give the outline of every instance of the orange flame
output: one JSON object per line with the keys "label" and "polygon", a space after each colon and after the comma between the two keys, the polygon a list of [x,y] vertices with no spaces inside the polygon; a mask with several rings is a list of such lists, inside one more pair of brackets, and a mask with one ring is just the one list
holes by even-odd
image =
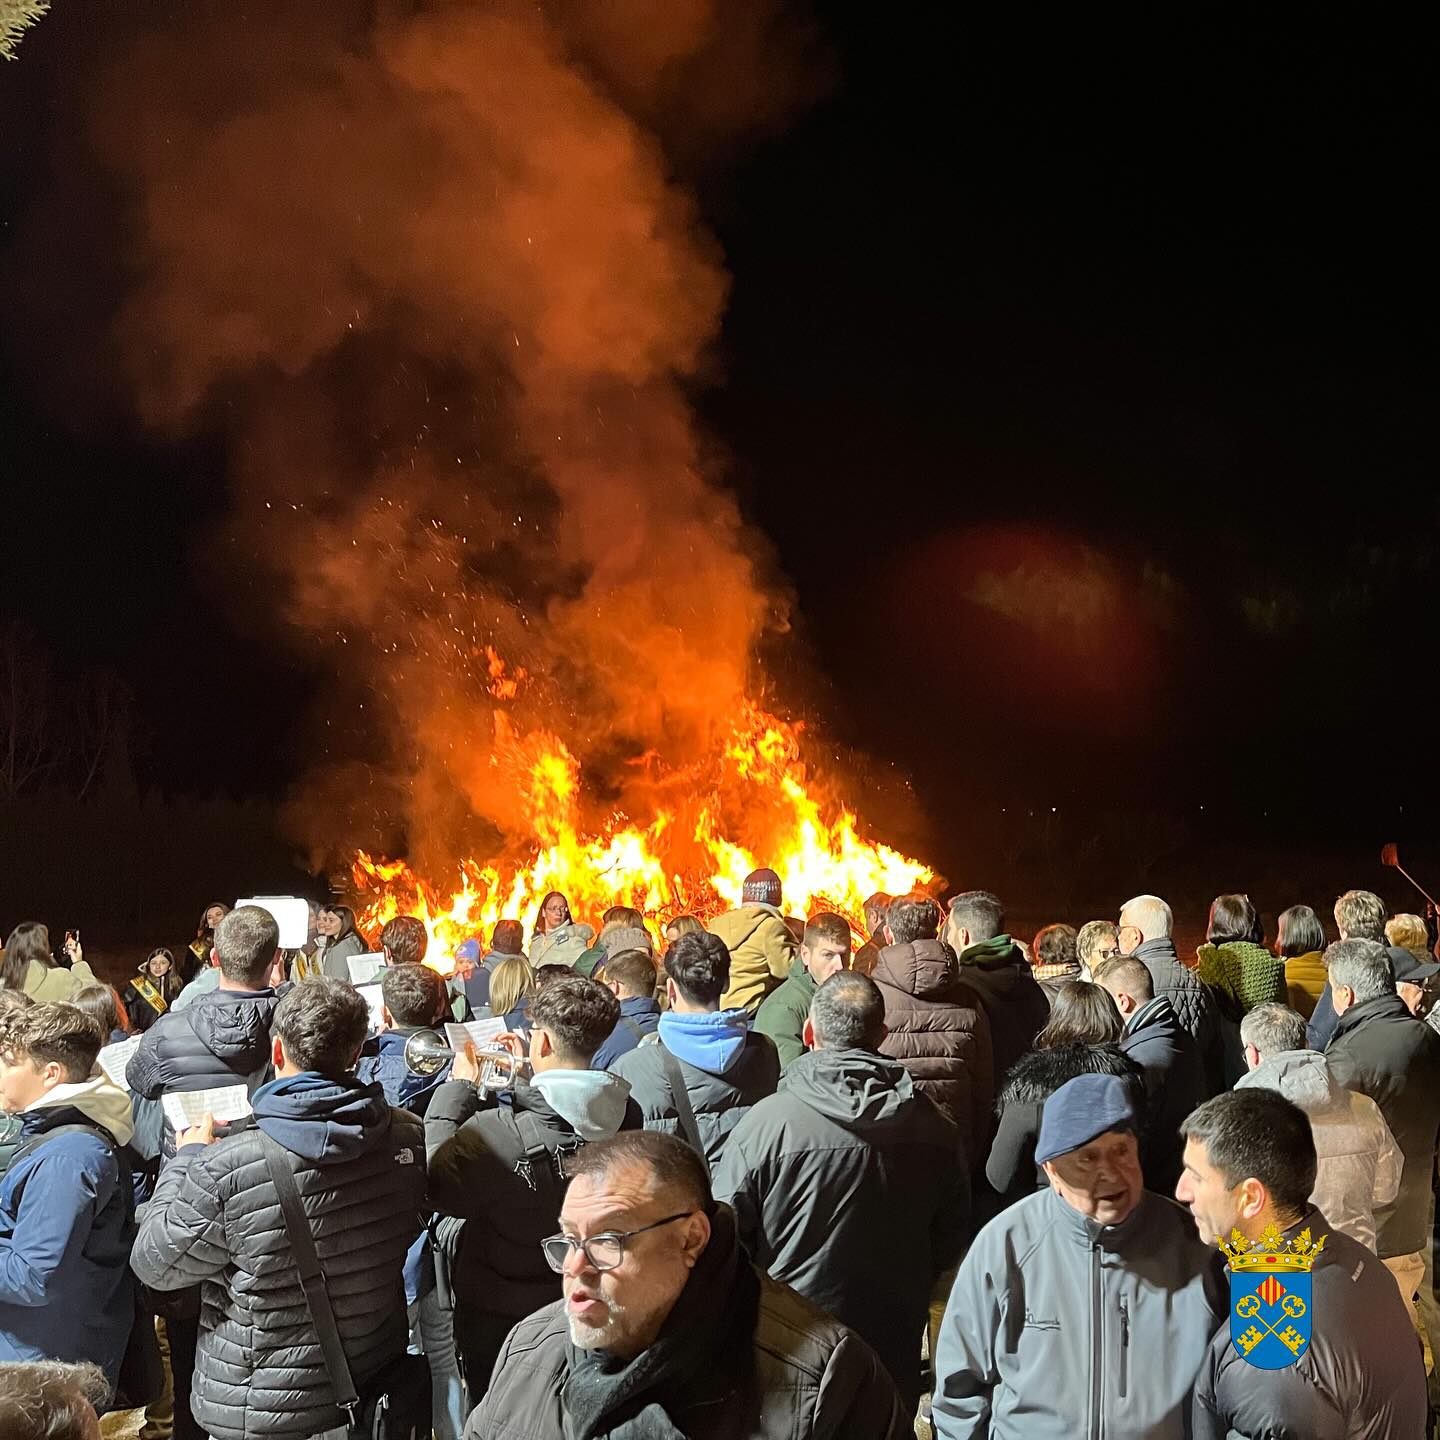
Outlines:
{"label": "orange flame", "polygon": [[[855,814],[842,804],[821,804],[799,753],[802,728],[749,706],[703,773],[668,777],[668,794],[678,797],[642,827],[617,810],[585,826],[579,764],[559,738],[537,731],[517,741],[501,716],[492,764],[513,765],[534,840],[528,850],[485,861],[463,859],[448,884],[420,877],[403,861],[356,856],[352,873],[361,898],[361,927],[372,935],[397,914],[414,914],[424,922],[431,942],[426,962],[448,974],[459,944],[474,937],[484,944],[498,919],[520,919],[531,933],[542,896],[553,889],[567,896],[573,917],[598,927],[600,913],[614,905],[631,905],[660,926],[679,912],[710,917],[741,902],[744,875],[763,864],[780,874],[786,913],[838,912],[863,936],[863,900],[877,891],[899,894],[930,885],[937,877],[929,866],[859,835]],[[505,662],[494,656],[491,675],[502,678]]]}

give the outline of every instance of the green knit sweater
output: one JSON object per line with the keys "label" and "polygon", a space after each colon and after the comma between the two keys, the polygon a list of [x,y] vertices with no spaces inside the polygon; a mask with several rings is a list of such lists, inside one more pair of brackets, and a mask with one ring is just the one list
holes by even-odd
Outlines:
{"label": "green knit sweater", "polygon": [[1285,978],[1285,963],[1260,945],[1245,941],[1230,941],[1219,946],[1204,944],[1198,950],[1198,973],[1201,979],[1231,1000],[1242,1014],[1261,1004],[1272,1002],[1287,1003],[1288,995]]}

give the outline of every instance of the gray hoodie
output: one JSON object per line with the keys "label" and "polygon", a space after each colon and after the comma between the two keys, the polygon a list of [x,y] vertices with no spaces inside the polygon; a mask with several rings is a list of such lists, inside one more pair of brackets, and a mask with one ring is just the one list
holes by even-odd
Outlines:
{"label": "gray hoodie", "polygon": [[1315,1185],[1309,1200],[1335,1227],[1372,1251],[1376,1249],[1375,1211],[1393,1203],[1398,1193],[1405,1161],[1377,1105],[1367,1096],[1344,1089],[1333,1077],[1324,1055],[1307,1049],[1273,1054],[1237,1082],[1236,1087],[1266,1088],[1277,1092],[1305,1111],[1311,1123],[1318,1161]]}
{"label": "gray hoodie", "polygon": [[1190,1435],[1191,1391],[1211,1339],[1227,1311],[1218,1252],[1200,1241],[1191,1218],[1172,1201],[1145,1191],[1135,1211],[1120,1225],[1103,1226],[1080,1214],[1051,1189],[1017,1202],[983,1228],[961,1264],[939,1334],[933,1412],[936,1434],[946,1440],[1178,1440]]}

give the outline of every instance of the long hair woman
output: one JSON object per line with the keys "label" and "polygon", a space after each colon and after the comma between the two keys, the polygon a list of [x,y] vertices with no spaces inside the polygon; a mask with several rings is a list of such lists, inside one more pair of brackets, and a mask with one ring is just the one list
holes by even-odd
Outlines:
{"label": "long hair woman", "polygon": [[1223,1011],[1235,1021],[1261,1003],[1287,1003],[1285,963],[1263,946],[1264,933],[1257,910],[1247,894],[1223,894],[1216,897],[1210,907],[1205,944],[1197,950],[1199,978],[1216,990]]}
{"label": "long hair woman", "polygon": [[1144,1072],[1118,1048],[1125,1025],[1110,994],[1096,982],[1076,981],[1057,987],[1048,1024],[1036,1036],[1032,1050],[1021,1057],[1006,1077],[997,1102],[999,1125],[986,1165],[986,1177],[1000,1201],[985,1218],[1046,1184],[1034,1160],[1044,1102],[1062,1085],[1079,1075],[1097,1073],[1130,1079],[1138,1113],[1143,1114]]}
{"label": "long hair woman", "polygon": [[0,987],[20,991],[41,1002],[66,1002],[80,984],[95,982],[96,976],[83,958],[75,959],[69,969],[60,964],[52,953],[48,927],[41,922],[25,921],[15,926],[6,940],[3,965],[0,969]]}
{"label": "long hair woman", "polygon": [[143,1033],[170,1009],[185,983],[179,974],[171,950],[161,947],[153,950],[127,986],[122,997],[135,1033]]}
{"label": "long hair woman", "polygon": [[543,899],[539,907],[529,949],[529,960],[533,966],[549,963],[572,964],[590,946],[595,934],[592,926],[574,921],[567,898],[559,891],[550,891]]}
{"label": "long hair woman", "polygon": [[348,981],[351,976],[347,962],[350,957],[369,953],[368,940],[357,930],[354,912],[349,906],[339,903],[330,903],[320,907],[317,918],[317,941],[324,941],[323,952],[316,950],[321,954],[324,975]]}
{"label": "long hair woman", "polygon": [[492,1016],[505,1018],[507,1030],[528,1029],[528,1001],[537,989],[534,969],[523,956],[513,956],[500,961],[490,978],[490,1007]]}
{"label": "long hair woman", "polygon": [[182,958],[182,963],[177,967],[182,986],[209,965],[214,943],[215,929],[232,907],[224,902],[212,902],[201,912],[194,939],[190,941]]}

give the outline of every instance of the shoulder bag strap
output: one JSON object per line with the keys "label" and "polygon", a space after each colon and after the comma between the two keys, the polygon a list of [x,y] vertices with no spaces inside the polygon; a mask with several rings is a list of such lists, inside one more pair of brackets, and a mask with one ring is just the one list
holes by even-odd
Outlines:
{"label": "shoulder bag strap", "polygon": [[308,1309],[320,1343],[326,1368],[339,1406],[347,1415],[352,1426],[356,1423],[359,1400],[341,1341],[333,1309],[310,1227],[304,1212],[287,1150],[261,1129],[260,1137],[270,1178],[277,1192],[287,1233],[298,1270]]}
{"label": "shoulder bag strap", "polygon": [[679,1062],[661,1040],[658,1045],[681,1128],[687,1140],[699,1156],[709,1175],[710,1169],[708,1157],[700,1136],[699,1128]]}

